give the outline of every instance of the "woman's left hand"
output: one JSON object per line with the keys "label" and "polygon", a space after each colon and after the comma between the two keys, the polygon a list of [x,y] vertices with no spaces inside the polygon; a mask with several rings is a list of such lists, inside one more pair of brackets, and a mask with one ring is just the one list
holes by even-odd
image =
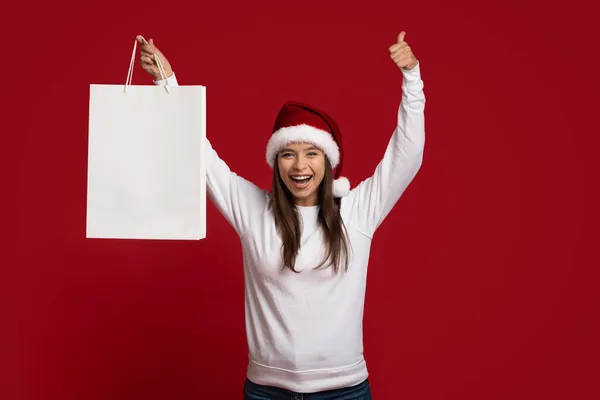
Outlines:
{"label": "woman's left hand", "polygon": [[406,70],[412,70],[418,63],[418,61],[414,55],[410,47],[404,40],[406,33],[403,31],[399,34],[397,43],[396,43],[389,47],[390,56],[399,68]]}

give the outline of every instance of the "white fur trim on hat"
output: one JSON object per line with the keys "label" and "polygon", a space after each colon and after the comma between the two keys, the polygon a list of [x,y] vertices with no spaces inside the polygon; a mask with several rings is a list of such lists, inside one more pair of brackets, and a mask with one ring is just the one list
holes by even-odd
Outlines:
{"label": "white fur trim on hat", "polygon": [[345,177],[338,177],[340,178],[334,180],[333,183],[333,197],[340,198],[338,197],[343,197],[350,192],[350,184],[349,180]]}
{"label": "white fur trim on hat", "polygon": [[266,158],[268,164],[273,168],[277,153],[289,143],[298,142],[308,142],[312,143],[323,151],[331,164],[332,168],[338,167],[339,159],[339,148],[332,135],[325,131],[305,124],[295,126],[285,127],[278,130],[272,134],[267,145]]}

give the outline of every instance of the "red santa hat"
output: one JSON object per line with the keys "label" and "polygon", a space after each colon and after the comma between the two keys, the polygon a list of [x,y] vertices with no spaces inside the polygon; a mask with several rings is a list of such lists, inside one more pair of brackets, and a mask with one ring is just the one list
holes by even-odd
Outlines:
{"label": "red santa hat", "polygon": [[341,136],[339,128],[335,122],[330,116],[319,110],[306,104],[295,102],[287,102],[282,107],[277,116],[272,133],[267,145],[266,158],[269,165],[273,168],[278,152],[291,142],[308,142],[313,144],[324,152],[334,170],[333,197],[344,197],[350,190],[350,184],[347,178],[341,176],[343,161],[343,150]]}

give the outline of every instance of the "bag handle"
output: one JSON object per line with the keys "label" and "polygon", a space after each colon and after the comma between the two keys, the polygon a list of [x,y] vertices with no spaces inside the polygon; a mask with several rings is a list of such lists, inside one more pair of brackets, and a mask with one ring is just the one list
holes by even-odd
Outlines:
{"label": "bag handle", "polygon": [[[137,40],[134,41],[134,46],[131,59],[126,81],[124,88],[124,93],[128,92],[126,87],[131,86],[135,62],[135,58],[137,47]],[[162,64],[162,63],[157,55],[158,54],[154,54],[154,59],[159,71],[162,81],[167,79],[166,73]],[[164,86],[167,93],[170,93],[170,90],[168,86],[168,80]],[[148,42],[144,39],[143,39],[146,45]]]}

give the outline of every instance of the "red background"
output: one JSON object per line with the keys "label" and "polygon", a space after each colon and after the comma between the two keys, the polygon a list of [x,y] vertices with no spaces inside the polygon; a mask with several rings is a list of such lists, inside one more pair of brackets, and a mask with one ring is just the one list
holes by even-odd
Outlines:
{"label": "red background", "polygon": [[[366,356],[375,399],[600,399],[598,358],[599,314],[597,239],[597,150],[599,143],[596,116],[598,37],[591,2],[495,1],[291,2],[123,2],[21,3],[3,0],[0,10],[0,47],[2,56],[3,230],[0,293],[0,399],[241,399],[247,359],[244,325],[241,249],[234,231],[209,203],[207,239],[197,242],[85,240],[88,99],[90,83],[124,83],[135,34],[152,38],[173,64],[181,84],[207,85],[208,137],[230,168],[267,189],[271,172],[264,159],[265,145],[278,108],[287,98],[312,103],[334,115],[344,133],[346,157],[345,172],[354,186],[370,175],[382,156],[393,129],[400,96],[401,74],[387,54],[402,29],[421,64],[426,96],[426,147],[423,168],[374,238],[364,323]],[[133,78],[134,84],[152,84],[138,65]]]}

